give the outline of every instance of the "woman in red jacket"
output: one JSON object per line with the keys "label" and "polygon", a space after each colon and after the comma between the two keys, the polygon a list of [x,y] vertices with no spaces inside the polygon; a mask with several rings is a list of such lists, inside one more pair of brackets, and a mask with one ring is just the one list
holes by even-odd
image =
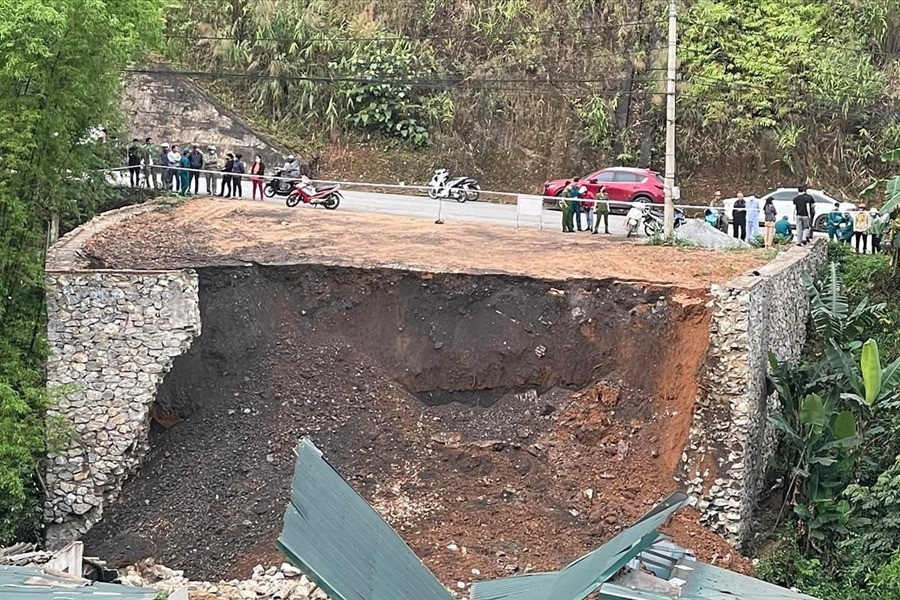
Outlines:
{"label": "woman in red jacket", "polygon": [[260,201],[264,201],[263,188],[263,181],[262,176],[265,172],[265,165],[260,155],[256,155],[255,160],[250,171],[252,176],[251,180],[252,184],[252,199],[255,200],[257,189],[259,190]]}

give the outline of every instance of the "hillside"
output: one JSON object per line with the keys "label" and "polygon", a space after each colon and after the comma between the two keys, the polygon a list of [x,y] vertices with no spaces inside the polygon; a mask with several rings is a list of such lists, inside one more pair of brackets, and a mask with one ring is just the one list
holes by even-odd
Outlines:
{"label": "hillside", "polygon": [[[183,20],[170,20],[167,37],[170,58],[204,87],[329,176],[387,181],[422,181],[436,165],[473,173],[489,187],[533,192],[548,177],[576,174],[599,165],[616,164],[662,168],[667,1],[661,0],[560,1],[530,0],[313,0],[309,3],[262,0],[233,0],[227,10],[195,0],[185,1]],[[754,191],[802,180],[851,195],[881,171],[880,152],[900,144],[900,120],[896,111],[900,85],[900,38],[895,0],[697,0],[680,4],[679,139],[681,183],[688,195],[704,195],[713,187]]]}

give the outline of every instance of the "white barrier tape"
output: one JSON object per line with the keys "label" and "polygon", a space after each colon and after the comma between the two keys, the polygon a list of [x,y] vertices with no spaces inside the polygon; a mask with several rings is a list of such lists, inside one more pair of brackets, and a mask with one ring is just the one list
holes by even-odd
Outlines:
{"label": "white barrier tape", "polygon": [[[335,184],[352,187],[397,189],[407,191],[413,190],[426,192],[431,188],[426,185],[409,185],[317,179],[309,179],[315,184]],[[206,175],[238,177],[244,179],[261,179],[268,181],[284,178],[272,175],[259,175],[200,169],[183,168],[179,166],[154,165],[150,165],[151,169],[165,169],[179,172],[184,171]],[[562,200],[579,203],[595,203],[600,201],[596,199],[578,198],[563,198],[555,196],[546,196],[535,194],[521,194],[517,193],[486,190],[477,190],[480,195],[486,194],[511,197],[516,200],[519,196],[527,196],[539,198],[557,203]],[[102,172],[126,172],[139,167],[143,176],[144,165],[116,167],[102,170]],[[640,206],[647,203],[609,200],[604,201],[611,205],[622,206]],[[699,205],[673,205],[677,209],[704,210],[711,207]],[[436,200],[456,200],[450,197],[440,197]],[[665,205],[655,203],[650,205],[661,208]],[[717,208],[717,210],[724,210],[724,208]]]}

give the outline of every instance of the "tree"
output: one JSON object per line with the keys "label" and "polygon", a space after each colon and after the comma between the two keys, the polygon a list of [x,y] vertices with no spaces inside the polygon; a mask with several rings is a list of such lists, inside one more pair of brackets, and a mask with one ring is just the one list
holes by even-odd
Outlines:
{"label": "tree", "polygon": [[43,357],[43,264],[49,222],[84,218],[105,196],[102,174],[95,172],[117,154],[114,147],[91,139],[90,132],[101,124],[113,124],[117,118],[121,70],[160,37],[163,0],[55,0],[50,4],[39,0],[0,0],[0,48],[0,190],[0,515],[0,546],[16,537],[34,536],[37,510],[36,464],[44,448],[42,411],[45,395],[40,367]]}

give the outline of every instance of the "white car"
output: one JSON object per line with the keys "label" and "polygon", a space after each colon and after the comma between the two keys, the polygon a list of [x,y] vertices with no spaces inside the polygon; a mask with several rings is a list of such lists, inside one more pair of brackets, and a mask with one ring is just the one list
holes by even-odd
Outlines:
{"label": "white car", "polygon": [[[760,226],[764,220],[763,206],[768,198],[772,199],[777,212],[776,220],[780,220],[782,216],[787,215],[788,219],[793,227],[795,223],[793,199],[799,194],[797,188],[780,188],[759,198],[760,214]],[[815,231],[827,231],[827,215],[833,208],[835,203],[839,204],[842,211],[847,212],[852,212],[856,210],[856,204],[845,202],[841,202],[827,195],[824,191],[809,189],[808,193],[815,199],[815,213],[813,226]],[[733,205],[736,197],[723,200],[727,216],[732,220]],[[746,196],[744,201],[748,200],[752,196]]]}

